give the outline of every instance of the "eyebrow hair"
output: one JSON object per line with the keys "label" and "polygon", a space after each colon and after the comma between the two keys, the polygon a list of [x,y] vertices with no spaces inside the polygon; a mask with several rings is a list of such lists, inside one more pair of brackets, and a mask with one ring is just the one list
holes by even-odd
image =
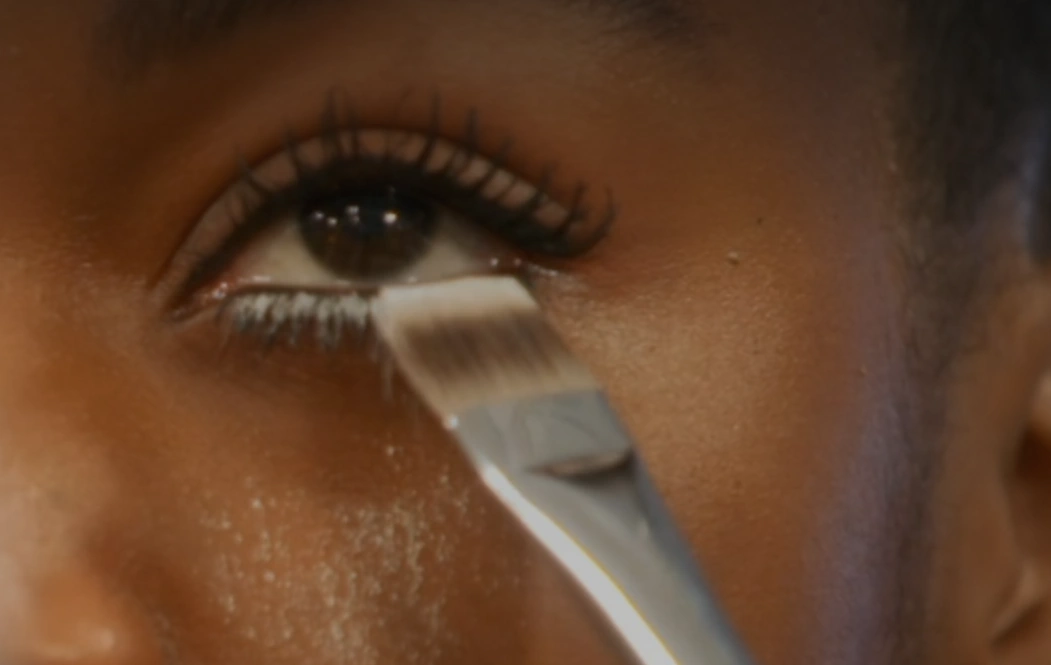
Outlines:
{"label": "eyebrow hair", "polygon": [[[98,41],[105,50],[114,51],[123,65],[132,70],[144,69],[157,61],[222,43],[247,25],[326,6],[361,4],[367,2],[392,2],[392,0],[112,0],[98,30]],[[646,33],[659,40],[691,35],[696,23],[682,7],[682,0],[490,0],[511,3],[545,2],[571,10],[581,8],[613,24],[615,30],[628,30]]]}

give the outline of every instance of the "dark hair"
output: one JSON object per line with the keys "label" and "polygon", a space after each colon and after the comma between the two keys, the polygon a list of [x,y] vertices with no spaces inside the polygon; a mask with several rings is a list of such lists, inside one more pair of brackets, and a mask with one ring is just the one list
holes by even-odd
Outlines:
{"label": "dark hair", "polygon": [[[901,137],[911,183],[924,215],[935,224],[968,225],[989,193],[1007,177],[1017,174],[1011,160],[1025,122],[1051,120],[1051,0],[897,0],[904,13],[909,60],[905,80],[907,105]],[[1047,158],[1040,185],[1045,192],[1051,190],[1051,160]],[[1051,209],[1042,211],[1044,227],[1051,225]],[[1051,158],[1050,143],[1038,147]],[[1051,229],[1044,229],[1042,236],[1051,239]],[[1042,201],[1051,204],[1051,194]],[[1041,136],[1046,143],[1051,134]]]}

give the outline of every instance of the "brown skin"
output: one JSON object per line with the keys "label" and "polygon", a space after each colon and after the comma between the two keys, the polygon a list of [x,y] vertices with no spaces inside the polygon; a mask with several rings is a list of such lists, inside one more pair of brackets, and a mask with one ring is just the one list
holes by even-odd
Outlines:
{"label": "brown skin", "polygon": [[[406,89],[441,92],[451,133],[469,106],[480,109],[487,151],[508,134],[516,139],[515,171],[534,179],[549,160],[561,166],[561,195],[578,179],[611,188],[624,212],[611,238],[537,291],[555,323],[608,386],[734,621],[763,665],[898,665],[925,650],[924,663],[1034,665],[1051,660],[1051,619],[1043,611],[1051,568],[1051,392],[1043,378],[1051,357],[1051,282],[1024,259],[1017,192],[994,208],[1004,261],[1017,285],[983,301],[980,344],[956,360],[944,394],[922,383],[909,364],[908,281],[899,259],[904,225],[889,122],[892,67],[878,55],[880,8],[815,0],[706,0],[701,49],[610,30],[584,11],[510,2],[387,2],[366,9],[337,4],[246,27],[222,45],[128,74],[92,42],[105,2],[0,2],[0,213],[4,221],[0,258],[0,661],[6,665],[497,663],[629,663],[580,595],[486,495],[452,446],[406,397],[384,399],[377,371],[361,349],[262,353],[254,342],[235,339],[227,347],[210,319],[178,325],[170,319],[162,276],[194,221],[235,176],[235,148],[259,159],[279,146],[286,123],[314,133],[327,90],[350,91],[364,124],[426,128],[427,93],[397,103]],[[943,471],[928,483],[909,472],[944,448]]]}

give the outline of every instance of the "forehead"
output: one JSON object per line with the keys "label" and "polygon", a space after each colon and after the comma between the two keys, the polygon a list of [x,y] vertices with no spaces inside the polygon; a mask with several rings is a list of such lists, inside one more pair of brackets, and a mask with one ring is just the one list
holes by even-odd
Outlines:
{"label": "forehead", "polygon": [[[402,12],[411,11],[413,2],[398,1],[381,3],[374,0],[114,0],[102,9],[102,36],[116,46],[125,48],[135,55],[172,51],[218,39],[244,25],[263,20],[327,9],[349,12],[378,6],[390,11]],[[563,13],[588,14],[609,24],[661,37],[692,32],[696,16],[688,7],[674,0],[600,0],[596,2],[581,2],[577,0],[499,0],[485,3],[487,9],[519,14],[548,9]],[[473,4],[461,2],[460,6]]]}
{"label": "forehead", "polygon": [[[0,109],[0,135],[8,146],[24,146],[27,126],[68,148],[99,134],[136,152],[162,145],[178,129],[199,124],[212,112],[227,113],[236,105],[252,111],[269,129],[276,121],[297,124],[303,107],[318,108],[326,92],[336,86],[383,107],[376,114],[392,116],[407,89],[423,97],[435,92],[508,118],[505,129],[519,131],[524,119],[545,129],[588,114],[608,117],[617,114],[658,147],[663,130],[651,121],[660,116],[669,127],[758,134],[745,126],[760,118],[730,110],[739,106],[807,123],[807,131],[832,138],[840,128],[826,122],[840,95],[873,108],[878,86],[857,84],[872,71],[872,28],[879,0],[831,6],[821,0],[748,0],[382,0],[86,0],[82,2],[0,0],[0,87],[21,93]],[[59,157],[47,166],[74,167],[69,157]],[[27,161],[41,163],[40,152],[27,146]],[[705,109],[732,120],[705,120]],[[857,98],[863,86],[871,99]],[[8,164],[21,152],[11,148]]]}
{"label": "forehead", "polygon": [[747,38],[760,28],[764,38],[808,32],[839,32],[857,47],[859,37],[872,32],[880,0],[867,0],[832,9],[818,0],[783,3],[772,0],[753,0],[743,3],[726,0],[431,0],[151,0],[90,0],[72,5],[54,0],[28,5],[12,0],[0,0],[1,34],[17,42],[34,25],[57,37],[64,27],[75,26],[79,39],[68,44],[83,44],[109,60],[110,65],[126,70],[143,70],[161,59],[229,46],[229,42],[266,25],[289,25],[315,17],[382,15],[404,30],[425,19],[432,24],[460,26],[460,37],[470,40],[472,29],[499,30],[523,50],[530,50],[531,38],[554,27],[570,27],[584,38],[620,43],[634,49],[648,41],[666,54],[676,51],[699,53],[711,39],[733,38],[733,32]]}

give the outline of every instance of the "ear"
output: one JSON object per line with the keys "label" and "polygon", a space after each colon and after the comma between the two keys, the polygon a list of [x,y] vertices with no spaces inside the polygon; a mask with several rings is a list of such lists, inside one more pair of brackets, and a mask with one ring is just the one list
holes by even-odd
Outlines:
{"label": "ear", "polygon": [[1014,584],[997,609],[992,625],[994,662],[998,665],[1038,665],[1051,662],[1051,362],[1033,390],[1028,428],[1018,442],[1013,464],[1005,478],[1016,557]]}
{"label": "ear", "polygon": [[1006,332],[996,363],[1011,377],[1002,387],[1015,406],[1000,439],[1002,491],[997,491],[995,512],[1004,517],[1000,533],[1004,538],[1009,583],[991,615],[991,662],[995,665],[1043,665],[1051,662],[1051,164],[1047,159],[1047,135],[1043,122],[1021,128],[1018,156],[1018,177],[1005,189],[1000,227],[1008,230],[1008,253],[1016,257],[1012,293],[1006,299],[1014,304],[998,322]]}

